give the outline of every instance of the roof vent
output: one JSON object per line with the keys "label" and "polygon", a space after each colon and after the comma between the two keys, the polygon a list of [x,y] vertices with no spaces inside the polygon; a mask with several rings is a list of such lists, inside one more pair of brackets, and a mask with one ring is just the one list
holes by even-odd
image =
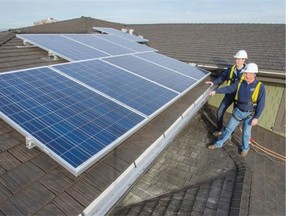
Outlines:
{"label": "roof vent", "polygon": [[134,31],[134,29],[129,29],[129,34],[133,35]]}

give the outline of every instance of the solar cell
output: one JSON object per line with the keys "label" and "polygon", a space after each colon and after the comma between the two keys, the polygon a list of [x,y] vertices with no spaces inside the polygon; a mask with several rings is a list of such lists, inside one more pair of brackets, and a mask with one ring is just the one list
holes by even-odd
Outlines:
{"label": "solar cell", "polygon": [[101,32],[111,34],[109,35],[114,35],[118,37],[124,38],[124,39],[136,42],[147,42],[148,40],[138,36],[123,32],[119,30],[113,28],[103,27],[93,27],[93,29],[94,29]]}
{"label": "solar cell", "polygon": [[72,61],[87,59],[98,58],[107,56],[110,55],[106,53],[84,45],[67,38],[60,35],[54,34],[56,35],[50,34],[23,34],[21,35],[17,35],[17,38],[18,37],[29,42],[30,43],[40,47],[45,50],[49,51],[51,50],[52,51],[59,56],[67,60]]}
{"label": "solar cell", "polygon": [[121,69],[113,66],[100,60],[90,60],[81,62],[59,65],[53,67],[64,73],[96,89],[141,112],[146,115],[150,115],[167,104],[178,95],[178,94],[168,89],[135,75]]}
{"label": "solar cell", "polygon": [[46,67],[23,71],[3,74],[0,75],[0,106],[1,116],[22,132],[27,137],[31,138],[36,145],[47,153],[75,175],[80,174],[97,160],[109,149],[114,146],[124,137],[141,124],[145,118],[138,114],[108,99],[61,75]]}
{"label": "solar cell", "polygon": [[132,72],[142,77],[144,77],[150,80],[160,84],[180,93],[190,88],[197,82],[197,80],[175,72],[175,71],[160,66],[132,55],[125,55],[127,56],[122,56],[105,58],[105,62],[106,61]]}

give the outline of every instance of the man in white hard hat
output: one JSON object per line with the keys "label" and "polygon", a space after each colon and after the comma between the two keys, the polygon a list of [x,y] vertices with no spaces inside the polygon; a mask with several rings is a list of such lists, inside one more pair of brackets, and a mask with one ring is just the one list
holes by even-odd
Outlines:
{"label": "man in white hard hat", "polygon": [[212,145],[207,146],[210,150],[218,148],[221,148],[241,121],[243,122],[241,153],[242,156],[246,156],[250,148],[249,143],[251,136],[251,131],[252,127],[258,124],[259,118],[263,111],[265,105],[266,95],[266,91],[264,85],[260,81],[256,80],[256,75],[258,72],[258,66],[254,63],[249,63],[242,71],[244,75],[244,80],[240,80],[229,86],[212,91],[209,95],[212,96],[217,93],[224,94],[231,93],[235,93],[235,107],[232,113],[232,117],[230,118],[228,123],[220,138]]}
{"label": "man in white hard hat", "polygon": [[[241,71],[245,68],[245,61],[248,57],[247,52],[244,50],[240,50],[234,55],[235,60],[235,64],[229,67],[216,79],[212,82],[213,81],[208,81],[204,82],[207,84],[214,85],[220,85],[224,82],[227,81],[227,85],[230,85],[234,83],[239,80],[244,78],[242,75]],[[225,94],[225,96],[222,101],[217,111],[217,128],[215,132],[213,132],[213,135],[217,137],[220,136],[223,130],[223,118],[226,111],[230,105],[234,102],[235,94],[236,93],[227,93],[229,94]]]}

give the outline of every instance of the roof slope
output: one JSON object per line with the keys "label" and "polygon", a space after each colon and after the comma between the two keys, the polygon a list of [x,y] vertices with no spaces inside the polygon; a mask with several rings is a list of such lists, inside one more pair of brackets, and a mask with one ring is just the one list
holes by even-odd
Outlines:
{"label": "roof slope", "polygon": [[156,49],[161,53],[188,63],[195,63],[201,66],[215,66],[220,68],[224,68],[234,62],[233,55],[240,49],[245,49],[248,53],[248,62],[256,62],[262,71],[270,71],[285,74],[286,66],[285,62],[286,58],[286,53],[285,49],[286,45],[286,26],[283,24],[171,24],[129,25],[118,23],[114,23],[88,17],[79,18],[42,25],[23,28],[13,30],[14,32],[27,33],[88,33],[95,32],[92,27],[110,27],[118,29],[125,28],[133,28],[135,33],[143,36],[149,40],[148,45]]}
{"label": "roof slope", "polygon": [[131,25],[130,27],[135,29],[136,33],[139,32],[150,40],[149,45],[159,50],[164,54],[183,61],[195,63],[201,65],[206,65],[217,66],[221,68],[229,65],[234,62],[233,55],[240,49],[246,50],[248,54],[248,61],[257,63],[260,70],[269,71],[277,71],[285,74],[285,53],[286,44],[285,39],[285,33],[286,29],[285,24],[159,24],[157,25]]}
{"label": "roof slope", "polygon": [[33,26],[29,27],[23,28],[18,29],[17,32],[19,31],[22,33],[83,33],[94,32],[96,31],[91,28],[94,27],[109,27],[119,29],[126,26],[125,24],[111,22],[103,20],[96,19],[88,17],[83,17],[82,15],[82,17],[69,20],[59,21],[53,23],[42,25]]}

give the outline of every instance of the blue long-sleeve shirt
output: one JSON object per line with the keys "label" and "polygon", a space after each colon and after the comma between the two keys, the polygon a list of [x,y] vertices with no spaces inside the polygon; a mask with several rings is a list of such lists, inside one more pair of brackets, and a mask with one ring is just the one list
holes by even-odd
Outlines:
{"label": "blue long-sleeve shirt", "polygon": [[[222,73],[221,73],[219,77],[213,81],[214,86],[215,85],[219,85],[223,83],[223,82],[227,80],[228,82],[229,78],[231,69],[233,66],[233,65],[229,67]],[[246,65],[244,64],[242,68],[239,71],[236,66],[235,68],[235,72],[234,70],[232,78],[231,80],[231,84],[232,84],[241,79],[242,74],[241,72],[245,67]]]}
{"label": "blue long-sleeve shirt", "polygon": [[[253,104],[249,104],[247,103],[252,102],[252,95],[256,86],[258,82],[258,80],[254,80],[253,82],[249,84],[244,80],[243,80],[238,92],[238,101],[241,101],[241,103],[238,103],[237,106],[240,109],[246,111],[250,111],[254,109]],[[266,92],[263,82],[260,87],[259,93],[257,101],[257,105],[255,109],[255,113],[253,117],[258,119],[264,110],[266,97]],[[216,93],[225,94],[230,93],[234,93],[237,91],[239,80],[231,85],[216,90]]]}

